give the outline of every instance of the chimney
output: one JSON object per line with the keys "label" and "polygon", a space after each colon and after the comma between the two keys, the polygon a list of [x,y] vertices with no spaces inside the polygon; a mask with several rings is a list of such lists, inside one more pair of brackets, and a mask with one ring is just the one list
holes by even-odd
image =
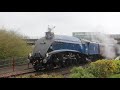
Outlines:
{"label": "chimney", "polygon": [[45,32],[45,35],[46,39],[53,39],[54,35],[54,32],[52,32],[52,28],[53,29],[56,27],[50,28],[48,24],[48,32]]}

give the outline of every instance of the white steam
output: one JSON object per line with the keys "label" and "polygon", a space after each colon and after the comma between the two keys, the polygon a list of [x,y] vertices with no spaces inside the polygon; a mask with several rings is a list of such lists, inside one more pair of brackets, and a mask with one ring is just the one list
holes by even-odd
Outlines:
{"label": "white steam", "polygon": [[101,43],[104,47],[102,47],[101,51],[100,49],[102,56],[103,56],[107,59],[112,59],[116,57],[116,54],[115,47],[117,43],[118,42],[109,36],[109,35],[101,33],[96,32],[93,36],[93,33],[91,36],[91,40],[97,42]]}

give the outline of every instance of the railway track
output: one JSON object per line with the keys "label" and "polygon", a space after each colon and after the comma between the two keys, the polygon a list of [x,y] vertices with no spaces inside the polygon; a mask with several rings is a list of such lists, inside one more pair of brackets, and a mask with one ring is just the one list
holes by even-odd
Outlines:
{"label": "railway track", "polygon": [[[8,73],[0,74],[0,78],[14,78],[18,76],[27,75],[34,75],[32,74],[37,75],[41,75],[46,74],[51,75],[53,73],[58,74],[58,73],[62,75],[66,78],[66,76],[70,74],[70,70],[75,66],[68,66],[70,67],[59,68],[55,68],[51,70],[42,70],[38,72],[37,73],[34,69],[33,71],[33,68],[31,68],[27,70],[17,71]],[[83,65],[78,65],[81,66],[85,66]]]}
{"label": "railway track", "polygon": [[33,71],[29,70],[31,71],[22,71],[12,72],[8,73],[0,74],[0,78],[8,78],[15,77],[21,75],[32,73],[36,72],[32,70]]}
{"label": "railway track", "polygon": [[53,74],[53,73],[57,75],[58,73],[64,76],[65,76],[69,74],[70,74],[70,68],[71,68],[73,67],[69,67],[65,68],[56,68],[52,70],[47,71],[49,70],[43,70],[38,72],[34,71],[23,73],[10,76],[12,77],[10,78],[14,77],[12,78],[19,76],[27,75],[31,75],[40,76],[45,74],[49,75]]}
{"label": "railway track", "polygon": [[0,75],[0,78],[12,78],[23,75],[29,75],[36,74],[36,75],[49,74],[50,75],[52,73],[61,73],[63,75],[69,74],[69,72],[64,71],[69,68],[64,68],[60,69],[56,68],[57,69],[48,71],[46,70],[38,72],[34,71],[35,70],[24,72],[25,71],[18,72],[8,73]]}

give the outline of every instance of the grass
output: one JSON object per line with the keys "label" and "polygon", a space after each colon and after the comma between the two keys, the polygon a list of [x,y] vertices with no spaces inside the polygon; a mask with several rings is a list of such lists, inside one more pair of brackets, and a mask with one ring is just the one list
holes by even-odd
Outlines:
{"label": "grass", "polygon": [[18,76],[15,78],[64,78],[64,76],[60,74],[57,74],[54,73],[50,74],[46,74],[38,75],[34,74],[30,75],[24,75]]}

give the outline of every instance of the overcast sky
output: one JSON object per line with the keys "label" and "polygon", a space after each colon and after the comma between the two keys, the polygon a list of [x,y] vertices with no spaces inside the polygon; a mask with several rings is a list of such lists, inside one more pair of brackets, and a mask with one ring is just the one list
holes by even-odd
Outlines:
{"label": "overcast sky", "polygon": [[69,35],[70,37],[72,34],[72,32],[93,32],[95,31],[107,33],[120,34],[120,12],[0,12],[0,27],[4,27],[9,29],[10,30],[14,30],[19,32],[24,35],[26,35],[32,37],[36,36],[39,37],[44,36],[44,32],[46,32],[48,27],[48,25],[55,25],[56,27],[54,30],[55,34]]}

